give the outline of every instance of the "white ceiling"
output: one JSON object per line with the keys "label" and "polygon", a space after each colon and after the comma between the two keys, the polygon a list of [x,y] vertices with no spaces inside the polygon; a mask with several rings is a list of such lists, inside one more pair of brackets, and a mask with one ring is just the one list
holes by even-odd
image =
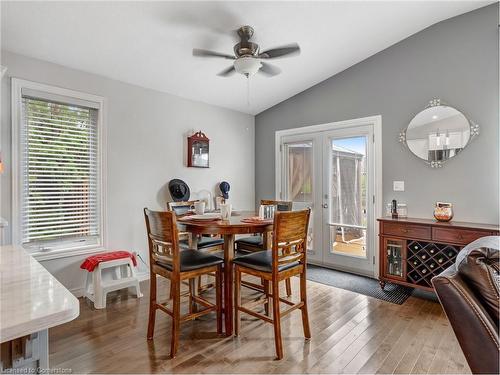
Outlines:
{"label": "white ceiling", "polygon": [[[3,49],[160,91],[252,114],[258,113],[310,87],[434,23],[486,5],[492,1],[396,1],[376,2],[370,1],[314,2],[52,2],[1,2],[1,40]],[[302,54],[297,57],[277,59],[272,62],[284,71],[278,76],[271,78],[259,75],[250,78],[250,104],[247,103],[247,80],[239,74],[225,79],[215,75],[230,64],[230,60],[192,57],[193,46],[231,54],[233,45],[237,42],[235,30],[245,23],[255,28],[254,41],[265,49],[293,42],[300,43]]]}

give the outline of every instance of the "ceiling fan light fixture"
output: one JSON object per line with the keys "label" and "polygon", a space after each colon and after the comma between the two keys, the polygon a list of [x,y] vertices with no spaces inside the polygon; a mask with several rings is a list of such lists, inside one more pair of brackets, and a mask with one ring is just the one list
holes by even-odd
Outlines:
{"label": "ceiling fan light fixture", "polygon": [[257,59],[256,58],[247,56],[248,57],[241,57],[235,60],[234,63],[234,67],[237,72],[246,76],[251,76],[255,74],[261,67],[261,62]]}
{"label": "ceiling fan light fixture", "polygon": [[238,29],[239,42],[233,46],[234,55],[230,55],[223,53],[197,48],[193,48],[193,56],[206,57],[215,57],[233,60],[233,65],[216,74],[221,77],[227,77],[231,76],[235,73],[241,74],[247,77],[253,76],[258,72],[268,77],[272,77],[280,74],[281,69],[266,62],[273,59],[300,54],[300,48],[298,44],[294,43],[266,50],[260,53],[260,48],[258,44],[250,41],[254,33],[253,27],[247,25]]}

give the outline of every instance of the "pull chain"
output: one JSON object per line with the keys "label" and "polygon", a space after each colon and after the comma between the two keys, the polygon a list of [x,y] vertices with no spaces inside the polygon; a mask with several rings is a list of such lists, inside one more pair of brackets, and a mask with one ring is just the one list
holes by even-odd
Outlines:
{"label": "pull chain", "polygon": [[246,76],[247,84],[247,106],[250,107],[250,86],[249,75]]}

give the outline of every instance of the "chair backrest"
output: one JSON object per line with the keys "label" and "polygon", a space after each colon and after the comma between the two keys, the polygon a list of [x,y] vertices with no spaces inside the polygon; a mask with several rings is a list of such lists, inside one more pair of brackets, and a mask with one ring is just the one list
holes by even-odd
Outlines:
{"label": "chair backrest", "polygon": [[195,200],[191,201],[187,201],[173,202],[167,202],[167,207],[169,211],[172,211],[178,216],[185,214],[191,209],[194,207]]}
{"label": "chair backrest", "polygon": [[279,266],[289,263],[298,262],[305,264],[306,258],[307,238],[310,214],[310,208],[298,211],[279,211],[275,213],[274,220],[272,258],[273,272],[277,272]]}
{"label": "chair backrest", "polygon": [[292,205],[293,205],[292,201],[271,200],[266,200],[262,199],[260,204],[263,205],[272,205],[276,206],[276,210],[279,211],[292,211]]}
{"label": "chair backrest", "polygon": [[179,246],[178,241],[178,232],[176,222],[176,216],[174,212],[158,211],[152,211],[144,207],[144,213],[148,239],[150,260],[150,266],[157,262],[165,263],[171,265],[174,272],[178,272],[180,269]]}

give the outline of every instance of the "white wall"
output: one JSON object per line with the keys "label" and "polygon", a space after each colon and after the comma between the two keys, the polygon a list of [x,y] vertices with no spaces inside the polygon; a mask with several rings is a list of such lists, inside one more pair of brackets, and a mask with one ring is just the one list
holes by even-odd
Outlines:
{"label": "white wall", "polygon": [[[107,214],[108,244],[110,249],[123,249],[140,252],[147,260],[147,246],[142,208],[164,209],[170,199],[167,186],[169,179],[178,178],[185,180],[193,191],[207,189],[215,193],[215,188],[221,180],[227,180],[231,185],[230,197],[235,209],[254,209],[254,116],[181,98],[176,96],[147,89],[4,51],[2,51],[1,64],[8,67],[8,71],[2,82],[1,95],[1,151],[7,169],[1,177],[1,198],[0,215],[11,222],[11,162],[10,77],[16,77],[85,92],[106,97],[107,125]],[[185,168],[186,137],[194,130],[202,130],[210,139],[210,169]],[[84,257],[72,257],[41,262],[44,266],[72,291],[82,287],[84,273],[78,267]],[[9,244],[11,236],[9,226],[4,241]]]}

